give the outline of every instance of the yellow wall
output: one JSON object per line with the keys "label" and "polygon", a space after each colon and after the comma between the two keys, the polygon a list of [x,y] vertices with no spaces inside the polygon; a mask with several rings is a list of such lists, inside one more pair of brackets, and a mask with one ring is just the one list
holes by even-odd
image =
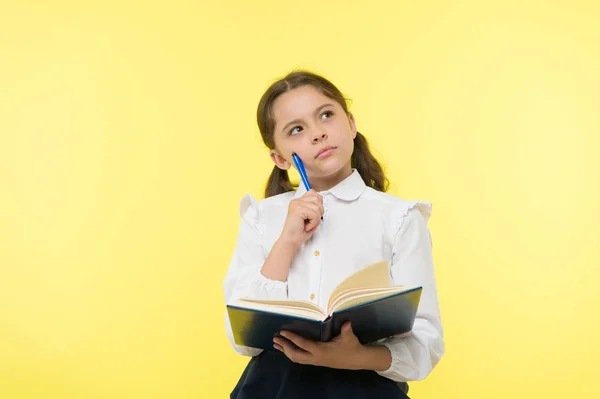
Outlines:
{"label": "yellow wall", "polygon": [[393,194],[434,202],[431,225],[447,352],[430,379],[410,385],[414,398],[598,397],[600,237],[600,5],[594,1],[353,1],[325,2],[239,1],[90,2],[4,2],[0,11],[0,398],[226,398],[248,360],[234,355],[224,334],[221,284],[232,252],[237,228],[239,200],[247,191],[259,196],[271,166],[256,129],[254,111],[261,93],[273,79],[295,67],[310,68],[330,78],[351,98],[359,129],[367,136],[389,172]]}

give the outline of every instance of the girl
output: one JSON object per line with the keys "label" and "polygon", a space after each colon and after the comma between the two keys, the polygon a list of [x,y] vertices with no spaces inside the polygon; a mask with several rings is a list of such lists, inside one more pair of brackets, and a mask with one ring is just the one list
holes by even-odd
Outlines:
{"label": "girl", "polygon": [[[290,332],[282,331],[283,338],[274,338],[273,350],[266,351],[235,345],[228,317],[225,322],[229,340],[239,354],[253,356],[230,397],[239,399],[260,398],[406,398],[407,381],[424,379],[439,361],[444,351],[444,345],[432,258],[431,240],[427,224],[431,209],[431,204],[418,201],[405,201],[385,193],[388,182],[380,165],[370,152],[366,139],[357,131],[355,120],[339,90],[325,78],[309,72],[294,72],[271,85],[261,98],[257,112],[259,129],[275,166],[267,183],[264,200],[258,202],[249,195],[242,199],[240,209],[242,219],[236,246],[224,283],[225,301],[230,303],[239,298],[308,300],[325,308],[333,288],[356,270],[383,259],[388,261],[391,281],[395,284],[424,287],[411,336],[391,337],[369,345],[361,345],[347,322],[338,338],[326,343],[312,342]],[[292,165],[293,152],[303,160],[312,189],[308,191],[291,183],[287,171]]]}

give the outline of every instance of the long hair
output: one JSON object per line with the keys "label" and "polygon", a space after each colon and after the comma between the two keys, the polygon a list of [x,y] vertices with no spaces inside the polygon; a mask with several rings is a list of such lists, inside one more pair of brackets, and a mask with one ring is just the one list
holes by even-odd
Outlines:
{"label": "long hair", "polygon": [[[311,86],[318,90],[327,97],[337,102],[348,115],[348,109],[346,101],[339,89],[325,78],[314,73],[306,71],[295,71],[276,81],[268,88],[261,98],[257,110],[257,122],[264,144],[270,149],[275,149],[274,134],[275,121],[272,116],[272,107],[276,99],[283,94],[294,89],[305,86]],[[389,183],[380,164],[371,152],[366,137],[358,132],[354,140],[354,148],[351,158],[351,167],[357,169],[367,186],[379,191],[387,191]],[[274,166],[265,188],[265,198],[295,190],[298,186],[291,182],[287,171]]]}

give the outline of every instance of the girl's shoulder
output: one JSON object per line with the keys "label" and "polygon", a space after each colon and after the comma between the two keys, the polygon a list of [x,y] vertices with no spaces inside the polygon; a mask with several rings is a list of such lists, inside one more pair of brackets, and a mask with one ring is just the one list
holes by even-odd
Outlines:
{"label": "girl's shoulder", "polygon": [[239,207],[239,213],[242,218],[258,221],[261,216],[274,210],[285,209],[287,210],[289,203],[294,197],[296,191],[291,191],[263,199],[258,200],[250,194],[247,194],[242,197]]}
{"label": "girl's shoulder", "polygon": [[405,218],[411,215],[421,215],[427,223],[431,215],[432,209],[432,203],[420,200],[408,200],[400,198],[395,195],[385,192],[378,191],[372,188],[368,187],[363,194],[364,200],[371,202],[373,206],[381,207],[383,211],[391,216],[391,219],[401,223]]}

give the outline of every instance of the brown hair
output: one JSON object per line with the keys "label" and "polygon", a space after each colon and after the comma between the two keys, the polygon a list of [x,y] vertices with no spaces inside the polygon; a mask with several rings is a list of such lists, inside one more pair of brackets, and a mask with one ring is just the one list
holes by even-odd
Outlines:
{"label": "brown hair", "polygon": [[[325,78],[311,72],[303,71],[295,71],[276,81],[268,88],[261,98],[257,110],[257,122],[264,143],[270,149],[275,149],[274,132],[275,122],[272,117],[271,111],[274,102],[280,95],[297,88],[309,85],[314,87],[327,97],[337,102],[348,115],[347,103],[339,89]],[[351,167],[356,168],[367,186],[379,191],[387,191],[389,183],[380,164],[370,151],[367,139],[358,131],[354,141],[354,148],[351,158]],[[287,171],[275,166],[268,180],[265,191],[265,198],[295,190],[298,186],[291,183]]]}

